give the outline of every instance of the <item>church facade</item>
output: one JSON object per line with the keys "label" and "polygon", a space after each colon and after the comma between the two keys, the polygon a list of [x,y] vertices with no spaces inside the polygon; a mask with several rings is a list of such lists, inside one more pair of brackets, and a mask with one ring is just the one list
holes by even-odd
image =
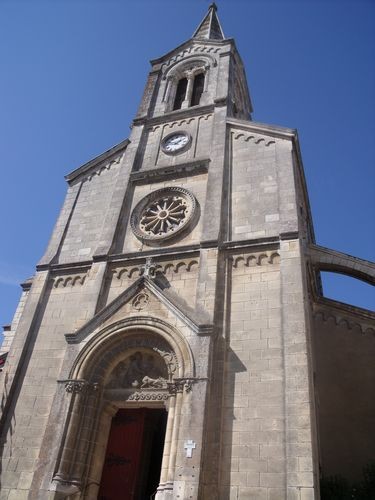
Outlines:
{"label": "church facade", "polygon": [[6,330],[2,353],[7,355],[2,371],[0,499],[92,499],[311,500],[319,498],[319,476],[341,474],[354,478],[374,455],[374,322],[373,313],[323,298],[318,271],[329,270],[375,283],[374,264],[316,245],[296,130],[252,122],[252,108],[243,65],[234,40],[225,38],[213,3],[191,39],[153,62],[141,103],[128,139],[66,176],[68,192],[50,241],[32,279],[23,285],[23,295],[12,326]]}

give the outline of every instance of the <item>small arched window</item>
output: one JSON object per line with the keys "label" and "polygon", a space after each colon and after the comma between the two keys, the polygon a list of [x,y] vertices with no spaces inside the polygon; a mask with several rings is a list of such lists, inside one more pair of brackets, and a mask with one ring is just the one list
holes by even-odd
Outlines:
{"label": "small arched window", "polygon": [[205,78],[204,73],[200,73],[195,76],[193,86],[191,101],[190,105],[193,106],[199,105],[200,101],[204,88],[204,82]]}
{"label": "small arched window", "polygon": [[181,109],[183,101],[185,100],[188,81],[186,77],[185,78],[181,78],[178,82],[174,101],[173,110],[177,110]]}

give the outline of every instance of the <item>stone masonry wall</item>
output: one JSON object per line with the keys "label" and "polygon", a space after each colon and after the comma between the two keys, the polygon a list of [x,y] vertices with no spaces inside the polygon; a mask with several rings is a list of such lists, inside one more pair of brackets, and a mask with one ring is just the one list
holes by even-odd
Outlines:
{"label": "stone masonry wall", "polygon": [[231,206],[232,219],[230,228],[231,238],[235,240],[257,239],[263,237],[276,236],[285,231],[298,231],[298,225],[295,182],[291,150],[292,146],[290,141],[259,134],[245,129],[232,129],[230,133],[231,149],[231,181],[232,185]]}
{"label": "stone masonry wall", "polygon": [[[1,450],[1,464],[2,471],[0,483],[1,494],[0,498],[19,499],[27,498],[34,472],[41,465],[37,462],[53,399],[57,389],[57,382],[67,347],[67,343],[64,334],[73,331],[88,319],[92,310],[89,279],[87,272],[52,276],[47,286],[39,316],[33,326],[35,333],[30,339],[24,368],[18,376],[19,390],[15,406],[10,408],[8,421],[6,425],[7,432]],[[13,362],[22,346],[22,340],[15,336],[6,369],[13,373]],[[5,391],[7,391],[7,380],[5,380]]]}
{"label": "stone masonry wall", "polygon": [[371,460],[375,460],[375,397],[374,399],[375,375],[374,359],[375,355],[375,340],[372,331],[366,332],[361,329],[359,319],[352,316],[354,324],[347,320],[336,321],[333,312],[317,313],[314,320],[314,345],[316,372],[315,378],[320,446],[321,473],[325,477],[338,475],[350,481],[362,480],[362,470]]}
{"label": "stone masonry wall", "polygon": [[225,370],[225,389],[223,414],[222,457],[220,476],[220,498],[244,499],[279,499],[284,497],[285,491],[285,419],[283,395],[284,380],[281,329],[280,275],[279,256],[278,251],[267,251],[233,256],[232,280],[230,295],[230,333]]}
{"label": "stone masonry wall", "polygon": [[62,245],[59,257],[59,263],[68,263],[90,259],[99,244],[102,228],[112,195],[119,170],[120,159],[99,169],[83,180],[77,200],[72,213]]}

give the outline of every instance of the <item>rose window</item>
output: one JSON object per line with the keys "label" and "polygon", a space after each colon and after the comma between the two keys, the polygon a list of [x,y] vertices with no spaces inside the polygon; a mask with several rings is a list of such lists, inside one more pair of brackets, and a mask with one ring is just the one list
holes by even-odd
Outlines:
{"label": "rose window", "polygon": [[145,241],[156,242],[160,240],[170,239],[187,227],[191,221],[195,212],[196,202],[194,197],[188,190],[181,188],[173,188],[171,187],[158,190],[152,193],[139,202],[133,212],[131,219],[131,224],[134,234],[140,239]]}

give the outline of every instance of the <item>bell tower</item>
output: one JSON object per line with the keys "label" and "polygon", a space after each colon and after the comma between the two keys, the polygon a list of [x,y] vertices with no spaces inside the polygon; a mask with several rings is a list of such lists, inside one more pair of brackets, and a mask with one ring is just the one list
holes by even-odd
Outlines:
{"label": "bell tower", "polygon": [[217,16],[217,8],[214,2],[209,8],[208,12],[194,33],[191,39],[162,57],[151,61],[152,67],[141,104],[138,111],[137,118],[153,118],[160,117],[174,111],[186,110],[192,107],[216,105],[228,105],[228,115],[240,118],[249,119],[252,109],[242,62],[236,49],[233,39],[226,39]]}
{"label": "bell tower", "polygon": [[[340,270],[349,265],[347,257],[316,246],[296,130],[252,122],[252,107],[242,61],[232,38],[225,38],[214,2],[190,39],[153,61],[130,137],[67,175],[68,192],[47,248],[24,292],[12,329],[7,332],[8,357],[0,375],[2,382],[1,449],[1,488],[4,498],[54,499],[135,498],[153,497],[159,500],[318,499],[318,446],[315,402],[313,344],[314,314],[321,306],[319,266],[337,262]],[[360,276],[369,274],[367,263]]]}

